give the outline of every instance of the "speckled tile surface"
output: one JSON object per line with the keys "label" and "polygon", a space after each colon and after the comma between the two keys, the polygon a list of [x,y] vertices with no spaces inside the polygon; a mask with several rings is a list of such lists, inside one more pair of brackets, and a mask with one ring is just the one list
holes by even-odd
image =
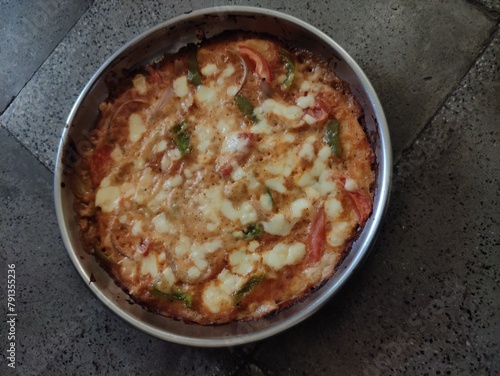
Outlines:
{"label": "speckled tile surface", "polygon": [[402,171],[396,179],[391,205],[384,228],[371,257],[352,284],[316,315],[301,325],[262,344],[254,358],[238,375],[254,375],[256,368],[265,375],[299,374],[304,375],[390,375],[394,374],[417,375],[496,375],[500,370],[500,301],[499,297],[500,265],[499,197],[500,173],[500,132],[498,126],[498,84],[500,80],[500,33],[424,131],[419,140],[404,156],[398,166]]}
{"label": "speckled tile surface", "polygon": [[21,2],[17,0],[1,0],[0,5],[0,84],[2,88],[0,92],[0,115],[7,105],[19,92],[66,34],[90,5],[93,0],[25,0]]}
{"label": "speckled tile surface", "polygon": [[[327,33],[357,59],[372,81],[385,107],[391,130],[396,160],[403,149],[409,145],[418,132],[437,110],[450,90],[455,86],[479,53],[495,22],[466,1],[458,2],[452,7],[435,1],[425,5],[416,0],[399,4],[386,0],[374,4],[364,1],[323,3],[319,1],[310,1],[305,4],[273,0],[265,3],[266,7],[286,12],[311,23]],[[229,4],[262,5],[258,2],[183,2],[179,4],[158,1],[124,2],[116,1],[96,1],[78,22],[0,119],[3,124],[47,166],[53,167],[59,137],[72,105],[92,74],[112,52],[134,36],[161,21],[191,10],[208,6]]]}
{"label": "speckled tile surface", "polygon": [[[56,47],[0,119],[0,279],[6,279],[7,264],[16,264],[19,319],[16,328],[17,368],[14,372],[6,366],[6,325],[0,325],[0,374],[27,375],[230,375],[234,376],[317,375],[497,375],[500,371],[500,258],[499,209],[500,175],[499,128],[500,42],[498,2],[485,0],[431,2],[384,0],[375,3],[360,0],[323,2],[252,1],[95,1],[69,31],[70,19],[44,24]],[[107,310],[92,294],[76,272],[64,250],[54,214],[51,173],[59,137],[72,104],[91,75],[110,54],[130,38],[165,19],[202,7],[229,4],[263,6],[289,13],[319,27],[341,44],[359,63],[377,88],[389,120],[397,162],[391,204],[380,236],[369,259],[344,290],[307,321],[275,337],[245,347],[214,349],[191,348],[163,342],[136,330]],[[25,58],[25,64],[33,67],[48,51],[46,45]],[[0,314],[6,315],[6,285],[0,282]],[[22,24],[13,23],[12,34],[27,36]],[[22,72],[23,67],[7,63],[0,70]],[[56,4],[79,7],[92,1],[60,2]],[[5,27],[1,21],[13,13],[0,13],[0,28]],[[12,1],[0,5],[12,7]]]}

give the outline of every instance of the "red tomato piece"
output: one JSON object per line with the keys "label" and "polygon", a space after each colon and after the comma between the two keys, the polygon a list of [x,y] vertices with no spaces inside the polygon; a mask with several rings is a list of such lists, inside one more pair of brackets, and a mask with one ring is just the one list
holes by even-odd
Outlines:
{"label": "red tomato piece", "polygon": [[93,155],[93,159],[90,168],[90,173],[92,182],[95,187],[98,186],[107,173],[107,168],[109,167],[111,160],[111,152],[113,151],[113,147],[105,143],[97,147]]}
{"label": "red tomato piece", "polygon": [[369,198],[365,195],[359,192],[353,192],[347,191],[348,194],[354,205],[354,207],[358,216],[358,222],[361,226],[365,223],[371,213],[372,209],[371,202]]}
{"label": "red tomato piece", "polygon": [[259,52],[252,48],[241,44],[238,48],[239,53],[244,57],[245,57],[252,61],[255,65],[255,71],[260,78],[266,80],[266,82],[271,82],[271,75],[269,65],[266,59]]}
{"label": "red tomato piece", "polygon": [[326,240],[326,232],[325,228],[326,224],[326,219],[325,212],[322,206],[318,211],[313,221],[310,226],[306,241],[308,255],[308,259],[310,263],[315,263],[319,261],[323,253]]}

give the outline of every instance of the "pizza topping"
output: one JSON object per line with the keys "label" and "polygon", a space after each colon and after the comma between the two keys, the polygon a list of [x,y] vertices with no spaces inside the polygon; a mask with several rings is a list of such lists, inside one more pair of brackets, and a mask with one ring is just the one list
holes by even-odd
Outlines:
{"label": "pizza topping", "polygon": [[308,94],[308,95],[297,98],[296,101],[297,106],[298,106],[303,109],[311,108],[315,106],[315,98],[312,94]]}
{"label": "pizza topping", "polygon": [[196,49],[192,48],[189,54],[188,61],[188,70],[187,81],[193,85],[197,86],[202,84],[202,79],[199,70],[197,58]]}
{"label": "pizza topping", "polygon": [[325,205],[324,205],[327,216],[330,220],[334,220],[339,217],[342,212],[343,212],[343,208],[341,202],[334,198],[332,198],[325,201]]}
{"label": "pizza topping", "polygon": [[302,218],[305,213],[305,211],[311,208],[311,204],[309,200],[302,198],[295,201],[291,204],[291,218],[293,219],[297,219]]}
{"label": "pizza topping", "polygon": [[230,201],[224,198],[221,205],[221,211],[224,216],[232,221],[239,220],[243,226],[251,223],[257,221],[257,213],[255,209],[249,201],[243,202],[239,209],[235,209]]}
{"label": "pizza topping", "polygon": [[245,283],[241,289],[237,291],[233,299],[234,303],[238,304],[242,298],[253,290],[265,277],[265,275],[257,275],[253,276]]}
{"label": "pizza topping", "polygon": [[149,253],[147,256],[142,259],[140,273],[143,275],[149,274],[149,275],[153,276],[158,274],[158,269],[157,256],[153,253]]}
{"label": "pizza topping", "polygon": [[295,65],[290,55],[285,51],[280,49],[279,53],[284,63],[286,70],[286,75],[284,80],[282,84],[285,89],[289,89],[292,85],[294,81],[295,77]]}
{"label": "pizza topping", "polygon": [[250,224],[244,231],[243,229],[244,238],[248,240],[258,239],[263,232],[265,230],[261,224]]}
{"label": "pizza topping", "polygon": [[[286,120],[294,120],[298,121],[303,115],[303,111],[300,107],[293,105],[288,105],[279,102],[273,99],[267,99],[261,104],[261,109],[262,113],[267,114],[272,114],[278,117],[282,118]],[[291,126],[294,127],[296,123],[291,123]]]}
{"label": "pizza topping", "polygon": [[173,87],[175,94],[179,97],[185,97],[189,92],[187,76],[180,76],[173,81]]}
{"label": "pizza topping", "polygon": [[117,209],[119,203],[120,195],[120,188],[113,186],[109,186],[107,187],[103,187],[98,189],[96,193],[95,202],[96,206],[101,208],[103,212],[111,212]]}
{"label": "pizza topping", "polygon": [[280,243],[276,244],[271,250],[263,253],[263,261],[274,270],[279,270],[288,265],[292,265],[298,262],[303,259],[306,253],[306,245],[303,243],[297,242],[292,244]]}
{"label": "pizza topping", "polygon": [[184,156],[188,154],[190,150],[190,136],[187,130],[187,123],[188,122],[184,121],[172,127],[169,131],[171,136],[180,153],[181,156]]}
{"label": "pizza topping", "polygon": [[286,220],[283,214],[275,214],[267,221],[262,222],[265,231],[270,234],[284,236],[288,235],[295,224],[295,222],[290,222]]}
{"label": "pizza topping", "polygon": [[255,66],[255,72],[260,78],[269,82],[271,81],[271,75],[269,65],[265,58],[263,57],[261,53],[250,47],[245,45],[241,45],[237,47],[239,52],[243,57],[247,58],[253,62]]}
{"label": "pizza topping", "polygon": [[254,113],[254,107],[248,99],[240,95],[235,96],[235,103],[236,105],[244,115],[254,123],[256,123],[258,120],[255,114]]}
{"label": "pizza topping", "polygon": [[147,84],[145,76],[141,74],[139,74],[135,76],[132,82],[134,87],[137,91],[137,93],[141,95],[145,95],[147,91]]}
{"label": "pizza topping", "polygon": [[360,192],[352,192],[348,191],[349,196],[353,203],[358,217],[358,222],[361,226],[366,222],[372,210],[371,202],[368,197],[364,194]]}
{"label": "pizza topping", "polygon": [[335,120],[330,120],[326,126],[325,135],[325,139],[327,143],[330,147],[333,153],[337,158],[341,158],[341,149],[339,131],[339,122]]}
{"label": "pizza topping", "polygon": [[161,285],[162,284],[154,283],[151,289],[151,293],[163,299],[174,301],[182,301],[187,308],[191,308],[193,303],[192,298],[190,294],[179,289],[172,291],[166,292],[162,290]]}
{"label": "pizza topping", "polygon": [[201,69],[201,73],[205,76],[212,76],[217,74],[218,72],[218,70],[217,65],[216,65],[212,63],[206,65]]}
{"label": "pizza topping", "polygon": [[315,263],[319,261],[321,257],[324,250],[325,240],[325,228],[326,224],[325,211],[322,206],[317,212],[315,217],[309,228],[309,231],[307,237],[307,248],[310,262]]}
{"label": "pizza topping", "polygon": [[129,140],[134,143],[140,139],[146,130],[146,128],[142,118],[139,114],[134,113],[130,115],[129,120]]}
{"label": "pizza topping", "polygon": [[249,252],[244,249],[240,249],[233,252],[229,255],[229,264],[233,272],[242,276],[250,274],[255,268],[258,264],[261,258],[261,257],[258,253]]}

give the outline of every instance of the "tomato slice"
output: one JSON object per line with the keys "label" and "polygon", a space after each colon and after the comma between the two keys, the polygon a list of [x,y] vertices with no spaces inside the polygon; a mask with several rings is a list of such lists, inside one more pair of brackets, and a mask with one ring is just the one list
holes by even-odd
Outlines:
{"label": "tomato slice", "polygon": [[245,45],[239,45],[238,50],[241,55],[251,60],[255,65],[255,71],[260,78],[266,80],[266,82],[271,82],[271,75],[269,65],[266,59],[259,52],[252,48]]}
{"label": "tomato slice", "polygon": [[113,147],[108,144],[102,144],[96,148],[94,153],[92,162],[90,166],[90,173],[92,182],[95,188],[98,186],[107,173],[107,168],[109,167],[111,160],[111,152],[113,151]]}
{"label": "tomato slice", "polygon": [[308,259],[310,263],[316,263],[321,259],[326,241],[326,232],[325,228],[326,224],[326,219],[325,212],[322,206],[318,211],[313,221],[310,226],[306,241],[308,255]]}
{"label": "tomato slice", "polygon": [[369,198],[365,195],[359,192],[355,192],[347,191],[348,194],[354,205],[354,207],[358,216],[358,221],[359,225],[363,225],[366,221],[371,213],[372,209],[371,202]]}

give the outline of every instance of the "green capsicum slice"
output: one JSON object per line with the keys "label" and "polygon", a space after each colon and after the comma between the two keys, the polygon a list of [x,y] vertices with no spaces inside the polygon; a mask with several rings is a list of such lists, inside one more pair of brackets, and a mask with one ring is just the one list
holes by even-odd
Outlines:
{"label": "green capsicum slice", "polygon": [[188,70],[187,79],[190,84],[197,86],[202,84],[202,80],[197,60],[196,53],[197,52],[196,48],[192,48],[189,53],[188,62]]}
{"label": "green capsicum slice", "polygon": [[326,125],[325,134],[325,138],[326,142],[330,147],[333,153],[336,157],[341,158],[341,148],[340,141],[339,126],[339,122],[334,119],[330,119]]}
{"label": "green capsicum slice", "polygon": [[238,94],[235,98],[235,103],[242,113],[254,123],[256,123],[258,120],[255,114],[254,113],[254,107],[250,101],[246,98]]}
{"label": "green capsicum slice", "polygon": [[190,151],[190,136],[187,130],[187,123],[188,122],[184,121],[169,129],[171,137],[181,154],[181,156],[187,155]]}
{"label": "green capsicum slice", "polygon": [[285,89],[289,89],[293,84],[295,77],[295,65],[291,57],[286,51],[282,50],[278,52],[284,63],[286,70],[286,74],[285,79],[282,83]]}
{"label": "green capsicum slice", "polygon": [[259,274],[261,275],[256,275],[251,277],[243,286],[241,289],[237,291],[233,298],[234,304],[238,304],[245,295],[246,295],[250,292],[265,278],[265,274]]}
{"label": "green capsicum slice", "polygon": [[248,226],[245,230],[243,230],[244,237],[246,240],[250,240],[257,239],[264,231],[264,229],[262,225],[257,223],[258,224],[252,224]]}
{"label": "green capsicum slice", "polygon": [[186,292],[180,291],[174,291],[166,292],[162,290],[160,286],[160,281],[156,281],[153,285],[150,290],[153,295],[169,300],[174,301],[183,301],[185,306],[188,308],[192,308],[192,298],[190,294]]}

